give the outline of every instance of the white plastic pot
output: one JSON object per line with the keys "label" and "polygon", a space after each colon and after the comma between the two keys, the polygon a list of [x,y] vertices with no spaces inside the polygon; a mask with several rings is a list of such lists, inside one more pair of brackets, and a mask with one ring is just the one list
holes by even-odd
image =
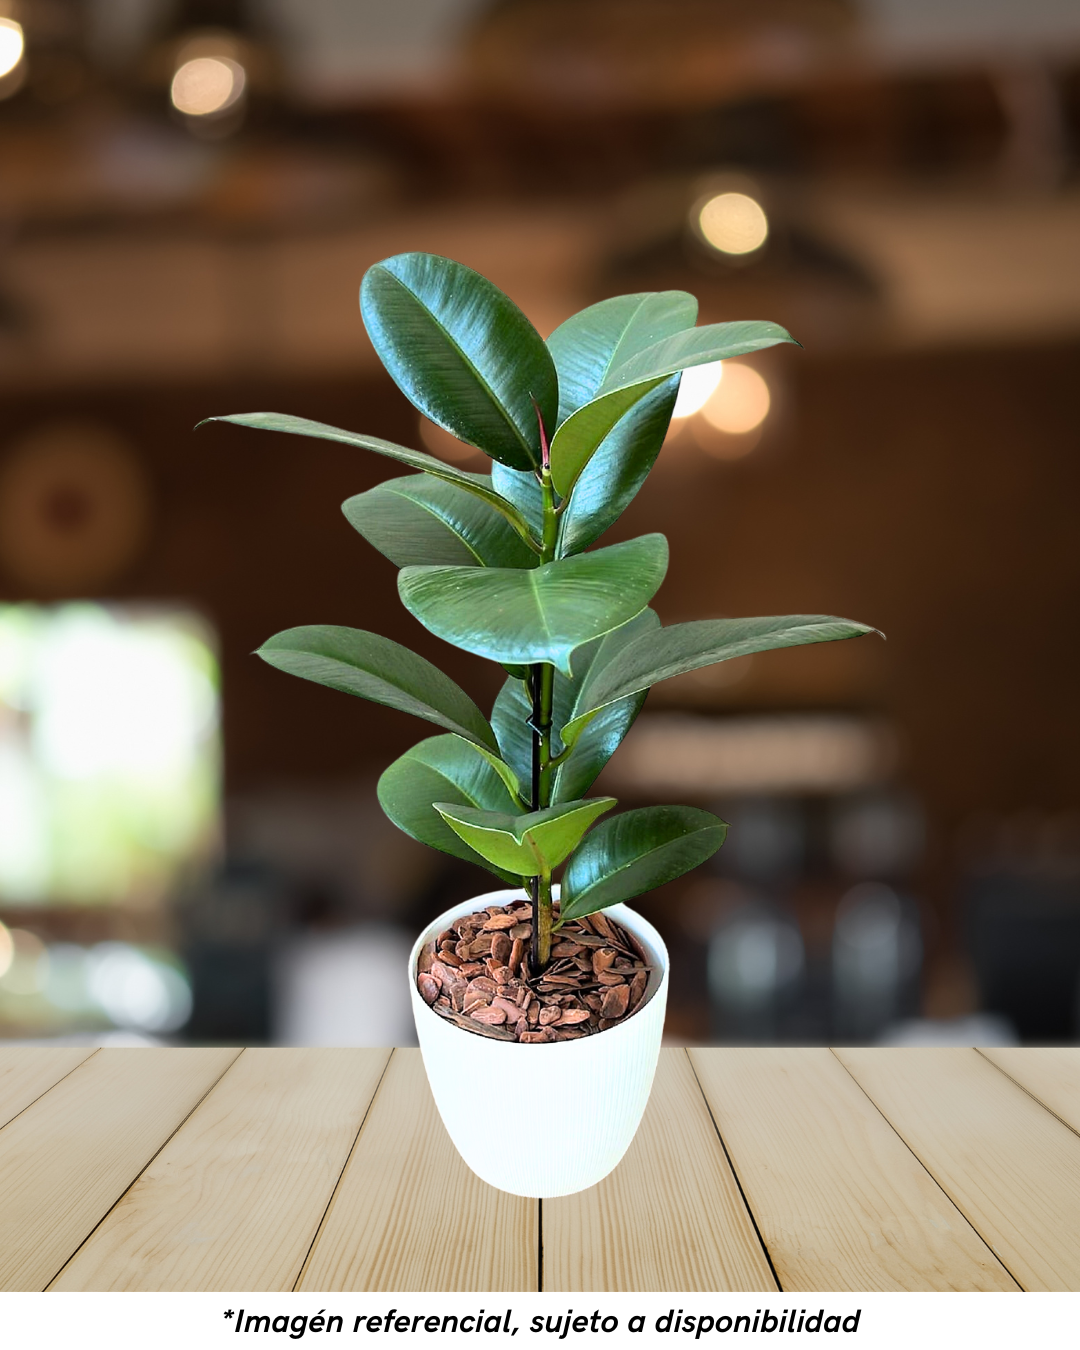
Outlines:
{"label": "white plastic pot", "polygon": [[[520,898],[523,891],[503,890],[486,894],[446,911],[421,934],[410,955],[408,977],[418,1038],[434,1099],[449,1135],[465,1162],[481,1179],[506,1192],[529,1197],[550,1198],[574,1193],[596,1184],[618,1165],[638,1129],[652,1086],[662,1035],[668,986],[668,954],[661,937],[647,921],[623,904],[603,911],[639,938],[654,968],[639,1009],[621,1024],[583,1039],[545,1044],[522,1044],[481,1037],[442,1018],[426,1005],[416,987],[416,965],[423,946],[465,914]],[[530,1128],[507,1134],[486,1108],[495,1099],[523,1109]]]}

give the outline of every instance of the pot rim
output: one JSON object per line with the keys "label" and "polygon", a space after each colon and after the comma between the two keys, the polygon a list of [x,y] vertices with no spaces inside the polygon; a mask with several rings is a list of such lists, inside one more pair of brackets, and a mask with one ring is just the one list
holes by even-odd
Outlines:
{"label": "pot rim", "polygon": [[[542,1050],[580,1052],[580,1047],[596,1043],[597,1038],[630,1033],[631,1025],[667,986],[670,972],[670,958],[665,944],[654,926],[638,912],[622,902],[606,907],[604,912],[619,911],[630,914],[648,930],[644,937],[646,945],[659,960],[659,977],[650,981],[643,999],[630,1017],[596,1035],[560,1042],[534,1044],[500,1040],[480,1035],[438,1016],[421,997],[416,984],[417,964],[426,936],[433,930],[437,933],[444,920],[450,917],[458,917],[497,902],[497,897],[527,895],[522,888],[508,887],[478,895],[450,907],[426,925],[417,938],[408,960],[407,971],[414,1008],[421,1008],[440,1024],[493,1048],[493,1053]],[[557,885],[552,889],[557,893]]]}

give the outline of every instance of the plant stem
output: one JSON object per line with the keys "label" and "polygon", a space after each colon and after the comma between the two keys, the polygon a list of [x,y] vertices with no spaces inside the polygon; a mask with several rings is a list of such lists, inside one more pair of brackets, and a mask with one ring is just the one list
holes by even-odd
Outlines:
{"label": "plant stem", "polygon": [[[550,805],[552,768],[551,761],[551,732],[554,680],[554,667],[547,663],[535,663],[530,674],[532,746],[531,810],[540,810]],[[531,879],[533,933],[530,963],[535,973],[544,970],[549,962],[553,919],[551,873],[545,872]],[[542,564],[554,561],[557,549],[558,525],[554,488],[551,480],[549,446],[542,418],[537,407],[542,457],[540,480],[543,501]]]}

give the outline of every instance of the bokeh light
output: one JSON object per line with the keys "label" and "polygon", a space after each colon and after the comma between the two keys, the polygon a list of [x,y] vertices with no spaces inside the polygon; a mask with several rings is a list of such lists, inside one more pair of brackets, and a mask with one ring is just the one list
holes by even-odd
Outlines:
{"label": "bokeh light", "polygon": [[718,251],[732,255],[744,255],[755,251],[765,243],[769,230],[767,217],[762,207],[753,197],[741,192],[724,192],[710,198],[698,208],[697,223],[702,235],[708,244]]}
{"label": "bokeh light", "polygon": [[708,424],[719,431],[735,435],[747,434],[760,426],[768,414],[771,403],[769,387],[759,372],[751,367],[737,362],[729,362],[722,380],[701,407],[701,415]]}
{"label": "bokeh light", "polygon": [[689,368],[683,372],[675,405],[672,415],[673,420],[685,419],[700,411],[717,389],[723,376],[723,362],[716,362]]}
{"label": "bokeh light", "polygon": [[0,980],[4,977],[12,965],[14,957],[14,941],[9,929],[0,921]]}
{"label": "bokeh light", "polygon": [[19,23],[9,18],[0,18],[0,79],[8,75],[17,67],[24,55],[25,45],[23,30]]}
{"label": "bokeh light", "polygon": [[244,93],[247,78],[244,69],[238,62],[224,56],[199,56],[185,61],[176,71],[171,84],[171,101],[178,111],[190,116],[209,116],[222,113],[237,103]]}

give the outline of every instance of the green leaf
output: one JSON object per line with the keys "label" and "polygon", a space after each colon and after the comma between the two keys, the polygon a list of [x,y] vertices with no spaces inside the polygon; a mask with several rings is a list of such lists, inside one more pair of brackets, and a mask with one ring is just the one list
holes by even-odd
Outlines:
{"label": "green leaf", "polygon": [[758,351],[782,343],[797,343],[783,327],[769,321],[737,321],[692,328],[668,337],[636,353],[610,371],[599,392],[603,395],[661,377],[680,372],[688,368]]}
{"label": "green leaf", "polygon": [[637,403],[662,382],[661,377],[614,391],[592,401],[576,411],[562,423],[551,442],[550,453],[552,481],[559,494],[564,497],[570,494],[581,472],[618,423]]}
{"label": "green leaf", "polygon": [[698,302],[693,295],[679,290],[618,296],[597,303],[574,315],[554,330],[546,342],[554,360],[559,380],[559,423],[594,399],[612,370],[644,349],[671,335],[693,327],[697,319]]}
{"label": "green leaf", "polygon": [[[493,705],[490,721],[499,744],[501,756],[513,769],[520,782],[527,785],[531,782],[533,733],[527,723],[532,714],[532,704],[527,683],[528,667],[522,667],[520,676],[511,675],[504,683]],[[553,726],[558,720],[555,711],[560,705],[562,690],[569,682],[561,672],[555,670],[553,684]],[[584,647],[575,652],[575,660],[580,660]]]}
{"label": "green leaf", "polygon": [[707,811],[681,806],[656,806],[633,810],[601,823],[572,854],[561,883],[560,922],[586,915],[644,893],[693,869],[715,853],[726,837],[728,825]]}
{"label": "green leaf", "polygon": [[662,582],[667,566],[667,542],[661,534],[653,534],[528,570],[450,567],[407,567],[398,574],[398,589],[405,607],[431,632],[460,648],[505,664],[551,663],[569,675],[571,653],[582,644],[626,622],[646,606]]}
{"label": "green leaf", "polygon": [[524,472],[509,468],[496,462],[492,466],[491,482],[494,489],[500,496],[513,505],[528,524],[535,539],[540,540],[543,536],[543,499],[541,486],[535,473],[531,471]]}
{"label": "green leaf", "polygon": [[[628,731],[647,696],[642,692],[605,708],[589,724],[566,760],[554,769],[551,782],[552,803],[582,798]],[[603,668],[623,647],[643,633],[659,627],[659,618],[648,608],[632,620],[600,638],[577,649],[573,656],[573,675],[569,678],[556,670],[553,681],[552,721],[555,729],[572,720],[580,708],[579,701],[590,675]],[[532,732],[527,723],[532,711],[528,689],[518,678],[506,681],[495,702],[490,719],[504,760],[513,766],[521,782],[528,783],[531,777]],[[552,736],[554,754],[561,750],[556,733]]]}
{"label": "green leaf", "polygon": [[[582,797],[588,790],[632,726],[647,697],[647,690],[640,690],[623,699],[611,703],[594,716],[573,745],[567,758],[555,769],[552,780],[552,800],[557,801]],[[566,703],[558,711],[565,714],[557,719],[557,726],[572,720],[582,709],[584,690],[632,641],[660,628],[660,620],[653,610],[647,609],[632,620],[603,637],[594,647],[585,650],[591,657],[587,664],[579,658],[586,653],[574,653],[575,676],[566,692]]]}
{"label": "green leaf", "polygon": [[435,808],[451,828],[471,847],[499,868],[525,876],[548,874],[573,850],[596,818],[616,804],[616,799],[606,797],[568,803],[521,815],[465,807],[446,802],[434,802]]}
{"label": "green leaf", "polygon": [[534,399],[547,425],[554,425],[558,404],[558,384],[554,364],[540,335],[517,306],[485,277],[461,264],[431,253],[403,253],[375,265],[364,276],[360,298],[361,313],[377,354],[402,391],[429,419],[508,466],[524,470],[540,464],[540,438]]}
{"label": "green leaf", "polygon": [[528,568],[538,564],[539,558],[492,505],[448,482],[421,473],[385,481],[369,491],[353,496],[341,507],[350,524],[376,548],[398,566],[434,564]]}
{"label": "green leaf", "polygon": [[444,821],[432,804],[435,800],[460,806],[512,813],[518,807],[479,749],[455,736],[442,735],[423,740],[390,765],[379,779],[377,791],[380,805],[390,820],[413,839],[489,870],[511,885],[520,885],[520,875],[495,867],[465,843]]}
{"label": "green leaf", "polygon": [[329,626],[306,626],[287,630],[269,639],[255,654],[277,668],[304,678],[429,720],[474,743],[498,751],[498,745],[489,723],[469,696],[457,684],[424,658],[388,638],[362,630]]}
{"label": "green leaf", "polygon": [[751,321],[711,325],[674,332],[647,346],[615,353],[618,361],[609,367],[591,400],[577,409],[560,425],[551,443],[551,466],[553,483],[560,495],[567,496],[585,465],[620,418],[662,379],[695,365],[717,361],[793,340],[783,327],[767,322]]}
{"label": "green leaf", "polygon": [[506,518],[518,534],[528,542],[531,538],[527,522],[517,509],[494,490],[487,475],[468,473],[427,454],[374,437],[352,432],[303,418],[277,413],[256,412],[206,418],[203,422],[226,422],[258,429],[270,430],[329,440],[373,451],[456,486],[486,502]]}
{"label": "green leaf", "polygon": [[514,770],[501,756],[483,746],[470,742],[466,742],[471,748],[481,755],[496,772],[504,784],[513,800],[516,810],[528,804],[523,797],[521,782]]}
{"label": "green leaf", "polygon": [[561,731],[563,743],[572,745],[600,709],[671,677],[739,656],[775,649],[860,636],[879,631],[856,622],[825,615],[803,615],[734,619],[706,620],[679,624],[648,633],[628,645],[593,679],[589,680],[582,696],[582,710]]}
{"label": "green leaf", "polygon": [[679,380],[677,376],[664,381],[652,390],[621,418],[582,470],[561,516],[559,540],[559,557],[579,553],[597,539],[623,512],[640,489],[652,467],[665,439],[678,392]]}

